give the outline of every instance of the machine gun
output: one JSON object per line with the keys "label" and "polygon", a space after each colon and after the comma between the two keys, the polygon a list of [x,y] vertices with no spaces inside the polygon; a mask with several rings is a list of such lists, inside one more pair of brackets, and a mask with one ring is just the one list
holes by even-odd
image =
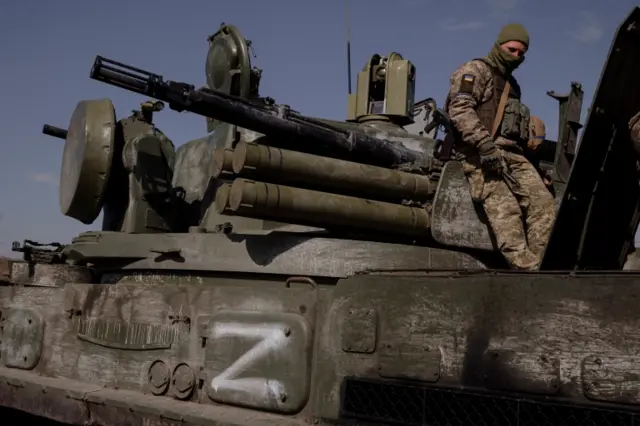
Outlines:
{"label": "machine gun", "polygon": [[330,152],[338,151],[357,158],[358,162],[388,167],[392,167],[409,163],[419,163],[425,158],[422,153],[410,149],[401,144],[343,129],[306,117],[292,111],[286,105],[275,105],[271,102],[257,103],[207,88],[195,89],[194,85],[166,80],[161,76],[102,57],[97,55],[90,74],[90,78],[166,102],[172,110],[187,111],[243,127],[275,138],[303,140],[314,143],[295,144],[289,148],[302,152],[308,152],[323,148]]}

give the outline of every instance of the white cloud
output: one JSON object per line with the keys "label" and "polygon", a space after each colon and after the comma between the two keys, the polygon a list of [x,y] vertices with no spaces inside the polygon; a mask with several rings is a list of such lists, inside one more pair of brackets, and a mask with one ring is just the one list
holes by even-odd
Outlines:
{"label": "white cloud", "polygon": [[485,21],[477,20],[463,21],[459,21],[453,18],[443,21],[440,25],[442,30],[448,31],[470,31],[479,30],[487,27],[488,23]]}
{"label": "white cloud", "polygon": [[586,11],[581,11],[578,15],[576,24],[573,29],[569,31],[570,37],[574,40],[581,43],[589,43],[594,42],[602,38],[603,34],[603,30],[601,21],[594,13]]}
{"label": "white cloud", "polygon": [[58,178],[55,176],[51,174],[47,173],[41,173],[33,172],[28,175],[29,180],[33,182],[42,183],[52,185],[57,185],[58,183]]}

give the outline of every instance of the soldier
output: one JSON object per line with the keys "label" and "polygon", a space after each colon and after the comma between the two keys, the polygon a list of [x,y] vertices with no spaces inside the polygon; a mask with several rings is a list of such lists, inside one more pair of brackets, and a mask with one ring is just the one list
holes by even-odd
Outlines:
{"label": "soldier", "polygon": [[529,128],[529,139],[526,145],[525,151],[525,156],[530,155],[529,159],[534,166],[538,171],[546,187],[553,193],[553,183],[551,175],[545,170],[539,167],[539,161],[537,158],[536,153],[539,147],[546,138],[546,127],[542,119],[536,116],[531,116]]}
{"label": "soldier", "polygon": [[469,182],[473,199],[482,204],[496,239],[498,247],[511,267],[516,269],[531,270],[537,269],[555,219],[556,209],[554,200],[535,168],[523,155],[523,148],[529,139],[529,110],[520,100],[520,88],[511,74],[524,60],[524,56],[529,46],[529,35],[521,24],[509,24],[502,29],[492,49],[486,57],[465,63],[453,73],[445,106],[453,125],[455,156],[462,160],[465,173]]}

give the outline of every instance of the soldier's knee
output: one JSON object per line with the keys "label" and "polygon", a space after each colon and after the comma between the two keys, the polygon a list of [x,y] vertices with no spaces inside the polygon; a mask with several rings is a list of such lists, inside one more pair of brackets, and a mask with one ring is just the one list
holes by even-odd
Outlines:
{"label": "soldier's knee", "polygon": [[538,194],[530,199],[529,213],[532,214],[550,216],[555,216],[557,207],[555,200],[552,195],[549,191],[545,189],[545,191]]}
{"label": "soldier's knee", "polygon": [[522,211],[516,199],[512,196],[511,198],[507,197],[503,197],[485,200],[484,207],[485,212],[492,223],[497,222],[502,223],[511,221],[520,222],[522,215]]}

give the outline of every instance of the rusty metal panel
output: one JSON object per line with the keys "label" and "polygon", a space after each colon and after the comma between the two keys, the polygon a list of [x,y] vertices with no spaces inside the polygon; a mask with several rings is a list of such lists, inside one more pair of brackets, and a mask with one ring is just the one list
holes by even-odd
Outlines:
{"label": "rusty metal panel", "polygon": [[42,351],[44,333],[45,321],[37,311],[26,309],[13,308],[0,310],[0,322],[2,342],[0,346],[1,350],[2,359],[7,367],[22,369],[33,369],[39,363]]}

